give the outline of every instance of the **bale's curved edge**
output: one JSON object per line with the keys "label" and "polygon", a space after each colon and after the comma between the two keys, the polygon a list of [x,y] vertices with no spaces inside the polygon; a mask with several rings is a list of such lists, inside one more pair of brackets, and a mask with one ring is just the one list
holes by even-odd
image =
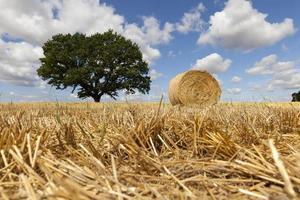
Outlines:
{"label": "bale's curved edge", "polygon": [[173,105],[182,104],[180,101],[178,93],[179,87],[180,82],[182,77],[185,73],[180,73],[182,74],[179,74],[172,79],[171,80],[169,84],[169,92],[168,90],[169,95],[169,99],[171,104]]}
{"label": "bale's curved edge", "polygon": [[195,104],[205,106],[216,104],[220,100],[221,90],[218,81],[211,75],[205,71],[195,70],[192,70],[179,74],[170,81],[169,90],[169,98],[172,105],[178,105],[176,104],[184,105]]}

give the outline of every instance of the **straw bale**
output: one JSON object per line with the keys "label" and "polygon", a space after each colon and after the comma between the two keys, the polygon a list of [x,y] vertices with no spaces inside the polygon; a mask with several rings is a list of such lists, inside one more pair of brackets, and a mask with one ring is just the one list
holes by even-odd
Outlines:
{"label": "straw bale", "polygon": [[221,90],[217,80],[211,75],[207,71],[193,70],[189,70],[176,76],[170,81],[169,88],[169,99],[172,105],[187,105],[194,104],[198,105],[207,106],[215,104],[220,100]]}

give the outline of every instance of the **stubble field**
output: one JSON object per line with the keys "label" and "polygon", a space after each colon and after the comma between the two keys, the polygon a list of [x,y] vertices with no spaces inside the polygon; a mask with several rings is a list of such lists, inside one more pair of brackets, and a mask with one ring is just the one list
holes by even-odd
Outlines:
{"label": "stubble field", "polygon": [[242,103],[238,104],[222,103],[209,108],[187,107],[172,107],[168,104],[140,103],[30,103],[25,104],[0,104],[0,199],[275,199],[300,199],[300,103]]}

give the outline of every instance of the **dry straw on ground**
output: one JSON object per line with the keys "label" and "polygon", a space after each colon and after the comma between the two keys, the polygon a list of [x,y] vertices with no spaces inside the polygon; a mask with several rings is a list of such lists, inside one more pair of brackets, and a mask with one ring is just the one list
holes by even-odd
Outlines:
{"label": "dry straw on ground", "polygon": [[206,109],[175,108],[165,104],[96,104],[92,103],[68,104],[14,104],[0,105],[0,199],[121,199],[249,199],[300,199],[300,104],[227,104],[221,103]]}
{"label": "dry straw on ground", "polygon": [[217,80],[211,75],[208,72],[196,70],[191,70],[186,72],[179,74],[170,81],[169,88],[169,98],[172,105],[186,105],[195,104],[201,106],[207,106],[215,104],[220,100],[221,90]]}

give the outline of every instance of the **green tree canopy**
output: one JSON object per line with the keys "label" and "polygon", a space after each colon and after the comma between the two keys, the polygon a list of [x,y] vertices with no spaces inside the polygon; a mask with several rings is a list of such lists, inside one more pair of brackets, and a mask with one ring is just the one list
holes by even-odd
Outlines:
{"label": "green tree canopy", "polygon": [[127,39],[113,31],[110,30],[101,34],[99,33],[89,36],[80,33],[63,35],[59,34],[54,36],[43,45],[44,57],[40,59],[41,65],[37,71],[39,76],[44,80],[47,80],[50,85],[62,90],[68,87],[72,87],[72,93],[77,90],[77,94],[79,98],[83,98],[92,97],[95,102],[100,102],[101,97],[105,94],[116,100],[119,90],[124,90],[128,94],[133,94],[138,91],[144,94],[149,92],[151,80],[150,80],[148,64],[143,60],[141,52],[137,44]]}
{"label": "green tree canopy", "polygon": [[300,91],[297,93],[293,93],[292,96],[292,102],[300,102]]}

